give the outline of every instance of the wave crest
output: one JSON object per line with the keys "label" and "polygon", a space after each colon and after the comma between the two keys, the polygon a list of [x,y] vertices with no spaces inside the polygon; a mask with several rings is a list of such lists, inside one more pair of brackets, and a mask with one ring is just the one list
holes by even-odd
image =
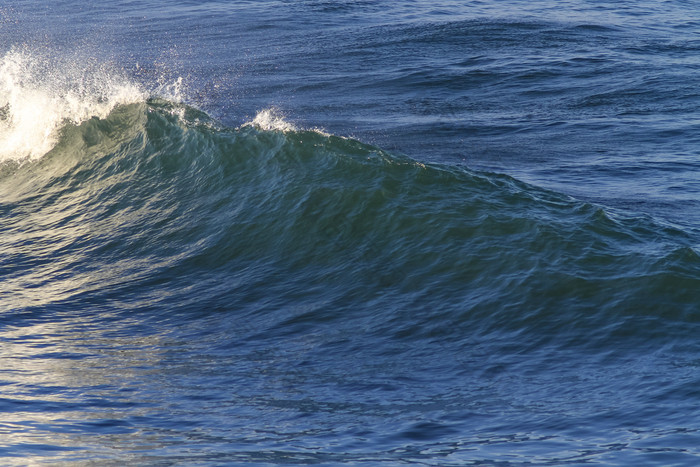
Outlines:
{"label": "wave crest", "polygon": [[30,159],[37,159],[52,149],[59,141],[61,128],[68,123],[79,124],[93,117],[105,118],[115,106],[143,101],[146,96],[145,91],[121,75],[108,65],[88,60],[58,60],[54,57],[47,57],[21,49],[12,49],[0,59],[0,161]]}
{"label": "wave crest", "polygon": [[243,125],[245,127],[253,127],[263,131],[270,131],[291,132],[298,131],[297,127],[285,120],[278,110],[273,108],[272,108],[259,111],[253,120]]}

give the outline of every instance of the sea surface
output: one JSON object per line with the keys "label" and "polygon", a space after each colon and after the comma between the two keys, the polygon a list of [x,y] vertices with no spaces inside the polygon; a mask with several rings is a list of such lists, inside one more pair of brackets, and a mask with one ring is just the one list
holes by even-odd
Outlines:
{"label": "sea surface", "polygon": [[677,0],[481,0],[248,0],[0,1],[0,465],[161,465],[700,465],[700,2]]}

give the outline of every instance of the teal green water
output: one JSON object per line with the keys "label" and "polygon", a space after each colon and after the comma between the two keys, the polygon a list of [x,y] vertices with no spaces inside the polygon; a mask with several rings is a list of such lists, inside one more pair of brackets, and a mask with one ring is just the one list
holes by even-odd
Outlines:
{"label": "teal green water", "polygon": [[[670,301],[678,314],[692,318],[697,299],[694,282],[698,264],[691,235],[643,215],[633,216],[524,184],[507,176],[437,164],[426,164],[352,140],[312,130],[264,130],[253,124],[236,129],[221,128],[194,109],[154,101],[117,108],[108,118],[65,127],[59,145],[40,161],[4,167],[5,212],[12,213],[16,237],[53,230],[55,235],[46,235],[44,256],[53,260],[46,266],[65,275],[78,256],[96,265],[114,258],[124,265],[114,279],[116,286],[132,268],[135,277],[181,270],[238,270],[249,261],[288,271],[288,279],[312,285],[337,286],[340,297],[379,293],[386,287],[409,295],[411,300],[444,303],[448,309],[453,301],[468,314],[482,310],[506,310],[492,315],[495,326],[536,323],[550,315],[569,324],[587,321],[576,309],[627,313],[645,314]],[[38,244],[28,241],[26,255],[35,257]],[[75,238],[100,245],[87,249]],[[144,269],[143,263],[156,253],[158,258]],[[529,313],[507,313],[514,308],[528,309]],[[45,282],[47,273],[36,271],[35,275]],[[91,283],[88,268],[83,285]],[[21,258],[22,248],[12,251]],[[72,221],[75,228],[63,228]]]}

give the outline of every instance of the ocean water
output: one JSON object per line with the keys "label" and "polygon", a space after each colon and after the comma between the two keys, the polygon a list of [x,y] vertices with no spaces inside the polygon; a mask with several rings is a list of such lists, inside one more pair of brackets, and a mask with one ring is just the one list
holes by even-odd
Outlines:
{"label": "ocean water", "polygon": [[11,0],[0,3],[0,465],[276,465],[699,465],[700,452],[700,4],[684,1],[450,1],[120,0],[91,2]]}

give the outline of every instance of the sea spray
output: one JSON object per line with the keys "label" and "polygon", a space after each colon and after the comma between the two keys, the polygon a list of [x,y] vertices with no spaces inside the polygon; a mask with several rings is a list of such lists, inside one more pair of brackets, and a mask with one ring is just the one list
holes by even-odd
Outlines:
{"label": "sea spray", "polygon": [[130,77],[126,71],[107,61],[102,62],[76,54],[59,57],[19,47],[9,50],[0,60],[0,161],[36,159],[50,151],[59,141],[61,130],[68,124],[78,125],[92,118],[105,119],[116,106],[143,102],[150,96],[162,96],[174,102],[182,102],[185,88],[182,78],[170,79],[162,76],[154,83],[141,83]]}
{"label": "sea spray", "polygon": [[251,122],[247,122],[244,126],[254,127],[264,131],[279,131],[284,132],[297,131],[298,129],[292,124],[288,122],[278,109],[274,108],[270,108],[259,111]]}

